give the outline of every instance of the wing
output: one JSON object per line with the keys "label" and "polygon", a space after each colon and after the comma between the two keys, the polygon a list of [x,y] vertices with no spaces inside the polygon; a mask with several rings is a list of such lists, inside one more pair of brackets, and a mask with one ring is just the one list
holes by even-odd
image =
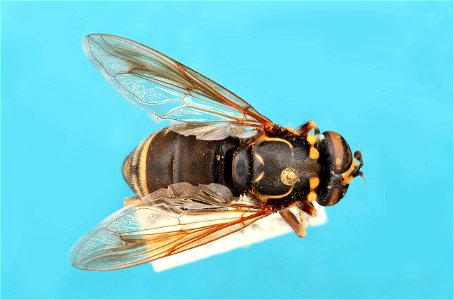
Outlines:
{"label": "wing", "polygon": [[219,184],[193,186],[187,183],[179,183],[157,191],[146,197],[140,203],[124,207],[104,220],[84,236],[76,243],[71,251],[71,261],[74,266],[81,269],[101,271],[126,268],[145,263],[190,249],[210,242],[241,229],[273,212],[271,208],[263,206],[251,199],[235,201],[229,189]]}
{"label": "wing", "polygon": [[148,111],[155,121],[167,120],[179,123],[208,123],[204,130],[218,126],[232,134],[236,132],[245,135],[247,131],[251,135],[255,134],[257,129],[270,131],[277,126],[267,118],[260,114],[247,102],[218,84],[195,71],[153,49],[141,44],[122,37],[104,34],[93,34],[83,38],[83,48],[87,56],[116,90],[132,103]]}

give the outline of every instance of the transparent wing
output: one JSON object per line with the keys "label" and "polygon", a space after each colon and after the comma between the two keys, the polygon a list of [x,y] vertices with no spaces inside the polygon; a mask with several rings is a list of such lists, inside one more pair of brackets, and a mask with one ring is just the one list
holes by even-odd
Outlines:
{"label": "transparent wing", "polygon": [[104,220],[84,236],[76,243],[71,251],[71,261],[75,267],[88,270],[110,270],[130,267],[148,262],[202,245],[244,228],[255,221],[272,213],[272,209],[263,206],[251,199],[235,201],[229,189],[224,186],[216,184],[193,186],[187,183],[179,183],[157,191],[143,199],[141,203],[124,207]]}
{"label": "transparent wing", "polygon": [[272,130],[276,125],[259,113],[247,102],[218,84],[193,70],[155,50],[144,45],[122,37],[104,34],[93,34],[83,38],[83,48],[87,56],[116,90],[132,103],[148,111],[156,121],[165,120],[187,123],[207,123],[211,126],[218,126],[226,128],[231,132],[236,132],[232,127],[242,127],[242,135],[245,131],[254,132],[258,129]]}

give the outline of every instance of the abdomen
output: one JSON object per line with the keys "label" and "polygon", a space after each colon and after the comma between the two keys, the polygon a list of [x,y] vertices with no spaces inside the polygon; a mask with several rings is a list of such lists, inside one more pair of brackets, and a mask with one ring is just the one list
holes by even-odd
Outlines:
{"label": "abdomen", "polygon": [[237,145],[236,141],[231,139],[216,141],[210,141],[198,140],[193,136],[184,136],[167,129],[164,129],[153,134],[141,143],[126,159],[123,164],[123,174],[125,179],[133,191],[140,197],[148,194],[161,188],[165,188],[172,183],[187,182],[194,185],[215,183],[226,184],[225,171],[225,159],[226,153]]}

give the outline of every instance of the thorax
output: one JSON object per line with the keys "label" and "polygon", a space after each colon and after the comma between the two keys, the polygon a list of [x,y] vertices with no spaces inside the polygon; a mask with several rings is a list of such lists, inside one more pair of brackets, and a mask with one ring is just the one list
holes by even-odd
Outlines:
{"label": "thorax", "polygon": [[320,171],[320,166],[318,163],[318,151],[306,141],[303,137],[297,136],[288,136],[284,138],[267,136],[263,134],[237,150],[233,157],[232,170],[234,182],[242,189],[247,191],[257,198],[265,202],[275,199],[279,199],[293,197],[305,197],[310,190],[310,184],[311,178],[317,178]]}

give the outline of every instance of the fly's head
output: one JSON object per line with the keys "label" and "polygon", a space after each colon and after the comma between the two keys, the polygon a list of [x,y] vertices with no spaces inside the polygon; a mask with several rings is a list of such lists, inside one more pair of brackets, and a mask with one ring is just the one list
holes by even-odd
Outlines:
{"label": "fly's head", "polygon": [[317,148],[320,153],[319,162],[321,166],[320,179],[317,201],[321,206],[330,206],[339,202],[345,195],[351,181],[358,176],[363,177],[363,174],[360,170],[363,165],[362,156],[360,152],[356,151],[353,156],[348,144],[340,134],[332,131],[328,131],[316,135],[317,141]]}

